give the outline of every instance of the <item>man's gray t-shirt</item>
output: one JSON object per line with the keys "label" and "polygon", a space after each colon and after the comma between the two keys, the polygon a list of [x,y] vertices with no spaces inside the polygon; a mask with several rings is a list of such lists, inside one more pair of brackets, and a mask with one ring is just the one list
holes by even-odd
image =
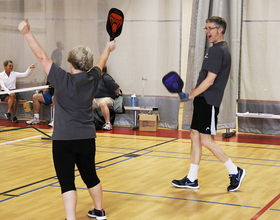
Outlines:
{"label": "man's gray t-shirt", "polygon": [[62,58],[62,53],[59,49],[55,49],[52,53],[51,58],[51,60],[56,60],[56,64],[59,68],[61,66]]}
{"label": "man's gray t-shirt", "polygon": [[201,71],[200,70],[199,76],[196,87],[198,87],[205,78],[207,77],[208,71],[217,74],[216,78],[213,85],[211,86],[199,96],[204,96],[208,104],[217,107],[219,107],[222,101],[223,96],[230,72],[231,62],[231,57],[229,48],[227,42],[224,41],[217,43],[210,47],[204,58]]}
{"label": "man's gray t-shirt", "polygon": [[101,69],[95,66],[90,72],[83,72],[75,74],[71,74],[60,68],[59,68],[53,63],[47,79],[55,88],[54,101],[55,110],[54,119],[54,123],[52,139],[55,140],[67,140],[88,139],[96,137],[95,127],[93,123],[93,118],[92,101],[95,95],[101,75]]}
{"label": "man's gray t-shirt", "polygon": [[99,81],[98,87],[95,98],[99,98],[110,97],[113,99],[115,99],[115,89],[116,91],[119,87],[119,86],[114,80],[108,73],[104,73],[101,78],[100,83]]}

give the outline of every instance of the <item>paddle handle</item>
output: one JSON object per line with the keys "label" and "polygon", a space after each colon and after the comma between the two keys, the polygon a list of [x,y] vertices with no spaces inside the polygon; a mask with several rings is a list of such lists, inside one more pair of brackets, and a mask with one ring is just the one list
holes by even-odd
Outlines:
{"label": "paddle handle", "polygon": [[113,41],[115,38],[114,37],[110,37],[110,41]]}

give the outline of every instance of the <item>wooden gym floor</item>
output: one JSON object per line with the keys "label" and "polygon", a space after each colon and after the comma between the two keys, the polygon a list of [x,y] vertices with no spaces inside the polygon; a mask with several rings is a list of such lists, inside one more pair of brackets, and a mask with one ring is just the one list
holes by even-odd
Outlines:
{"label": "wooden gym floor", "polygon": [[[183,178],[188,172],[190,160],[190,145],[189,132],[180,130],[160,129],[156,132],[142,132],[121,127],[116,127],[111,131],[98,131],[96,140],[97,150],[96,158],[98,174],[103,186],[104,193],[103,206],[109,220],[131,220],[154,219],[164,220],[177,219],[183,220],[188,219],[200,220],[235,219],[280,219],[280,196],[279,192],[280,176],[280,136],[245,134],[239,134],[230,138],[222,138],[221,132],[214,138],[225,150],[229,156],[236,165],[246,169],[247,173],[240,189],[236,192],[226,192],[229,181],[227,170],[210,152],[204,149],[198,177],[200,190],[178,189],[171,185],[171,180]],[[65,219],[60,189],[52,163],[51,142],[41,133],[33,127],[15,130],[19,127],[27,127],[24,120],[16,124],[0,118],[0,130],[15,129],[7,132],[0,132],[0,150],[1,154],[0,167],[0,220]],[[77,171],[76,172],[76,183],[78,195],[77,219],[89,219],[87,213],[93,205],[89,195]],[[52,130],[45,125],[36,125],[34,127],[47,134],[51,135]]]}

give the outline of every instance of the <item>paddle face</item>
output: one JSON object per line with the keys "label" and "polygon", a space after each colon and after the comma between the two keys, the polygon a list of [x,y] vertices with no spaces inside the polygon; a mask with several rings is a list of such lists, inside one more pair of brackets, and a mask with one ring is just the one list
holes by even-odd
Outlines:
{"label": "paddle face", "polygon": [[32,101],[28,101],[24,103],[23,106],[25,112],[30,112],[33,108],[33,106]]}
{"label": "paddle face", "polygon": [[124,18],[123,12],[118,9],[114,8],[113,8],[109,11],[108,15],[106,27],[108,33],[110,37],[110,41],[114,40],[117,37],[121,34],[122,30],[122,29]]}
{"label": "paddle face", "polygon": [[180,77],[176,72],[172,71],[171,71],[162,78],[162,81],[167,90],[171,93],[178,93],[182,92],[182,89],[184,85],[184,83]]}

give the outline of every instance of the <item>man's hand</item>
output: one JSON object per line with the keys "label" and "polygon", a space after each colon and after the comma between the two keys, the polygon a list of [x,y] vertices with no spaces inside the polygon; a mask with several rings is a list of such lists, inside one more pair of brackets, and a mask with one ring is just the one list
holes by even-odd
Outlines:
{"label": "man's hand", "polygon": [[184,93],[182,92],[177,94],[179,95],[181,101],[186,102],[190,100],[189,98],[189,94],[188,93]]}
{"label": "man's hand", "polygon": [[30,33],[30,26],[28,22],[28,20],[26,17],[25,21],[23,21],[19,24],[18,29],[23,35],[28,35],[26,34]]}
{"label": "man's hand", "polygon": [[35,63],[34,63],[28,67],[31,68],[29,69],[35,68]]}

